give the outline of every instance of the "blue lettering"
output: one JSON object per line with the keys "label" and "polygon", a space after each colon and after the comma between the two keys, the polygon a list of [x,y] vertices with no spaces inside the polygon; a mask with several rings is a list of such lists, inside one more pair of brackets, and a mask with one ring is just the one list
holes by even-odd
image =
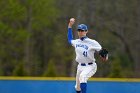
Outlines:
{"label": "blue lettering", "polygon": [[76,43],[76,48],[79,47],[81,47],[87,50],[88,50],[88,46],[87,45],[77,44]]}

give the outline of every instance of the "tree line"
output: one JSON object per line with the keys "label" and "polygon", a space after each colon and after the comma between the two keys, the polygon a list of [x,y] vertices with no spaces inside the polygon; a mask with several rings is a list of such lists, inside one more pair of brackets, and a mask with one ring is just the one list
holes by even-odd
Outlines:
{"label": "tree line", "polygon": [[140,1],[138,0],[119,0],[115,1],[111,0],[91,0],[87,2],[86,0],[77,0],[75,4],[75,0],[68,2],[65,0],[38,0],[40,1],[32,0],[1,0],[0,3],[0,65],[0,75],[3,76],[75,76],[76,65],[75,58],[74,48],[68,44],[67,39],[67,27],[69,19],[72,17],[76,18],[76,23],[73,29],[74,38],[78,38],[77,36],[76,27],[79,23],[83,23],[88,25],[89,29],[88,37],[97,40],[103,47],[108,49],[109,53],[109,58],[108,62],[102,62],[97,54],[96,56],[96,61],[98,66],[98,70],[94,77],[140,77],[139,70],[140,70],[139,65],[140,65],[139,60],[140,60],[139,53],[139,46],[140,37],[139,39],[140,19],[139,7]]}

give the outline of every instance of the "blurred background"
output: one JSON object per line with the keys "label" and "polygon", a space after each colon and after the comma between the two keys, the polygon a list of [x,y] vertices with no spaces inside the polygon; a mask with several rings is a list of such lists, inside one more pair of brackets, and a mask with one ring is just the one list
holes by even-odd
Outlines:
{"label": "blurred background", "polygon": [[76,27],[78,24],[83,23],[87,25],[89,30],[88,37],[96,40],[105,48],[109,51],[109,58],[108,62],[103,62],[100,60],[98,55],[96,55],[96,60],[98,67],[97,73],[93,77],[128,78],[140,78],[140,51],[140,30],[140,0],[77,0],[22,0],[0,0],[0,76],[31,76],[54,77],[74,77],[76,69],[75,55],[74,48],[68,44],[67,37],[67,26],[70,18],[73,17],[77,20],[73,28],[74,33],[74,38],[78,38],[77,36]]}

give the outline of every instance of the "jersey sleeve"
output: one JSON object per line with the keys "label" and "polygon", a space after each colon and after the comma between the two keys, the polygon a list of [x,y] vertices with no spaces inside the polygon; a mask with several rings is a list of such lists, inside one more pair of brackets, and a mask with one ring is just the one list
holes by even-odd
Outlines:
{"label": "jersey sleeve", "polygon": [[73,37],[72,28],[68,28],[68,32],[67,36],[69,44],[72,44]]}
{"label": "jersey sleeve", "polygon": [[95,51],[100,51],[102,48],[102,46],[95,40],[93,40],[92,45],[92,49],[97,50]]}
{"label": "jersey sleeve", "polygon": [[76,40],[71,40],[71,43],[73,47],[76,45]]}

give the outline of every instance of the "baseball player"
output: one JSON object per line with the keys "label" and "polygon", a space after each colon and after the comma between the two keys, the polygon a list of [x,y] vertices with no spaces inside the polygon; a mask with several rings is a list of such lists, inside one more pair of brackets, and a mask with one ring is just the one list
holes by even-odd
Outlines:
{"label": "baseball player", "polygon": [[96,66],[94,55],[95,51],[98,51],[99,53],[99,54],[103,60],[104,61],[106,61],[108,58],[108,51],[104,49],[102,49],[101,45],[95,40],[89,38],[85,35],[88,33],[88,29],[86,25],[84,24],[82,24],[78,25],[77,30],[77,34],[78,32],[79,39],[75,39],[75,40],[73,39],[72,28],[73,24],[75,23],[75,19],[73,18],[71,18],[68,25],[68,42],[75,48],[76,58],[76,62],[78,62],[76,78],[76,86],[75,84],[76,93],[86,93],[87,85],[87,81],[90,77],[94,75],[97,69],[97,64]]}

